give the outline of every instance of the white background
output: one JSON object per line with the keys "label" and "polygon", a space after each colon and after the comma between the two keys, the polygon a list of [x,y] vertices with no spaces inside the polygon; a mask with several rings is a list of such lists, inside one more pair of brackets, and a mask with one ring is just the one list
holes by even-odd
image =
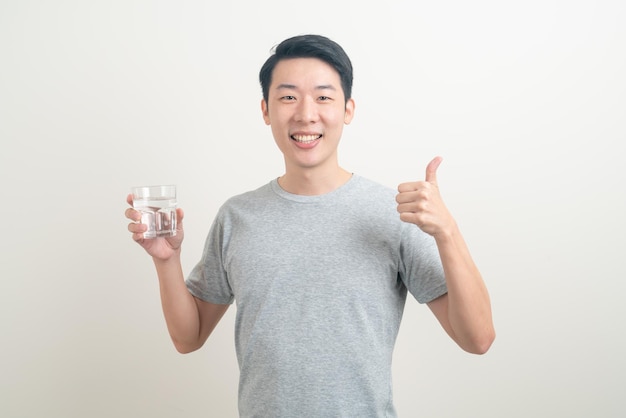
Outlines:
{"label": "white background", "polygon": [[232,308],[204,348],[185,357],[176,353],[168,337],[160,309],[157,281],[150,258],[130,239],[124,214],[126,195],[133,184],[177,183],[180,206],[186,210],[183,260],[186,274],[200,256],[204,239],[217,209],[227,197],[259,186],[282,173],[282,159],[261,116],[258,71],[273,45],[294,34],[324,33],[344,46],[355,66],[356,117],[345,133],[339,155],[345,168],[393,187],[402,182],[423,179],[425,166],[435,154],[444,156],[438,177],[443,196],[458,221],[491,292],[498,337],[487,356],[466,355],[445,336],[426,307],[409,300],[394,357],[395,402],[401,417],[624,417],[626,339],[624,302],[626,210],[624,152],[626,133],[626,4],[622,1],[387,1],[378,3],[358,1],[54,1],[0,0],[0,161],[2,240],[0,244],[0,417],[236,417],[237,375]]}

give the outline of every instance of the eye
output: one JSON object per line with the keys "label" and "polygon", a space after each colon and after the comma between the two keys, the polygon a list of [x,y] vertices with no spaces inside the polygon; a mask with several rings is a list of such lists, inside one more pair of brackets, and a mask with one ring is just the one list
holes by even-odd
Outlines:
{"label": "eye", "polygon": [[332,98],[327,96],[320,96],[318,99],[318,100],[323,101],[328,101],[332,100]]}
{"label": "eye", "polygon": [[295,96],[288,95],[286,96],[281,97],[281,100],[286,101],[292,101],[296,100]]}

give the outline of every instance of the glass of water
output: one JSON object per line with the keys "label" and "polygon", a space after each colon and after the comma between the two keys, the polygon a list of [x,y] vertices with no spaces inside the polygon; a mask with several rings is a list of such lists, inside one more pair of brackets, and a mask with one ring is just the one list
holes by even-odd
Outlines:
{"label": "glass of water", "polygon": [[148,229],[144,233],[144,238],[152,238],[172,236],[176,234],[176,185],[158,185],[156,186],[144,186],[132,187],[133,208],[141,212],[141,223],[147,225]]}

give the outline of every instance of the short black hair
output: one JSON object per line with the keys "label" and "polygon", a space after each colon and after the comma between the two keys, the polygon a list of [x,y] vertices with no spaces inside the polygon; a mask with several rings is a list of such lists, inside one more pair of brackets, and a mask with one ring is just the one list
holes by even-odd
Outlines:
{"label": "short black hair", "polygon": [[273,48],[273,52],[263,65],[259,74],[259,78],[263,94],[263,98],[267,103],[269,94],[269,88],[272,81],[272,76],[274,68],[281,60],[297,58],[316,58],[325,62],[334,68],[338,72],[340,79],[346,102],[351,98],[351,94],[353,79],[353,69],[352,64],[347,54],[340,45],[326,37],[319,35],[310,34],[291,37],[285,40]]}

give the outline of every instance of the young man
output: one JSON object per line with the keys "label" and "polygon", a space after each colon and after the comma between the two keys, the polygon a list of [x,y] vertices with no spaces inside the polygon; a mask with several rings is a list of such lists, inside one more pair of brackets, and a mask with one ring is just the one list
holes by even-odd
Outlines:
{"label": "young man", "polygon": [[341,46],[323,36],[305,35],[284,40],[262,67],[260,77],[263,92],[262,115],[284,157],[285,174],[258,189],[229,199],[220,209],[208,235],[203,256],[185,282],[180,261],[180,248],[184,235],[181,221],[176,237],[143,240],[139,214],[130,207],[126,212],[133,237],[153,258],[156,267],[167,326],[176,348],[183,353],[200,349],[233,300],[237,303],[236,326],[236,349],[240,370],[239,409],[241,417],[396,417],[392,399],[391,364],[392,354],[408,290],[419,302],[427,304],[451,338],[467,352],[485,353],[495,338],[488,293],[457,226],[439,195],[436,174],[441,158],[435,158],[426,168],[425,180],[401,184],[396,192],[343,169],[338,162],[337,150],[344,125],[351,123],[356,105],[351,97],[352,66]]}

